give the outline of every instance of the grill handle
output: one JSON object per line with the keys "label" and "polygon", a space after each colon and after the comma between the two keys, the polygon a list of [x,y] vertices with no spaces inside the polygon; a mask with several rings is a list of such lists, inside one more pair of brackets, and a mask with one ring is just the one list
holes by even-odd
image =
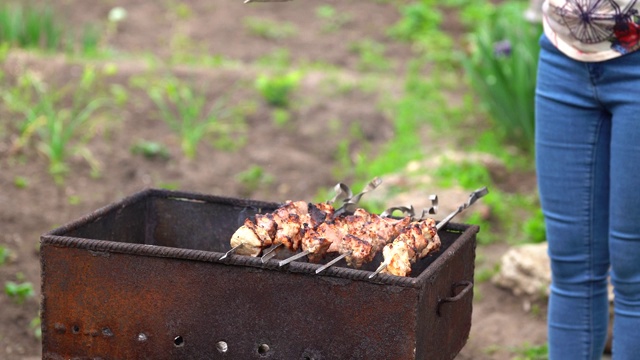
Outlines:
{"label": "grill handle", "polygon": [[455,288],[465,286],[456,296],[450,297],[442,298],[438,300],[438,304],[436,310],[438,316],[441,316],[440,311],[440,306],[444,303],[454,302],[458,301],[464,297],[473,287],[473,283],[470,281],[461,281],[452,285],[452,291],[455,292]]}

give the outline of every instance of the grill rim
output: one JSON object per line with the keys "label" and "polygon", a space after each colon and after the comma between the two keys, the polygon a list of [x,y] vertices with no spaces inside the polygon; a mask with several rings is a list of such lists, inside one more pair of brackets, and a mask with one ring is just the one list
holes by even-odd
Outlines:
{"label": "grill rim", "polygon": [[74,237],[63,235],[75,230],[88,223],[96,221],[106,215],[151,197],[188,201],[222,203],[230,205],[270,209],[278,207],[281,203],[239,198],[234,198],[188,192],[149,188],[98,209],[84,216],[41,235],[41,244],[80,249],[97,252],[106,252],[179,259],[214,263],[222,265],[245,266],[271,271],[298,273],[314,276],[331,277],[405,287],[420,288],[437,277],[436,269],[450,258],[480,230],[478,226],[450,222],[441,231],[459,234],[458,238],[444,250],[432,255],[437,257],[417,277],[403,277],[386,274],[379,274],[372,279],[367,278],[372,272],[357,269],[335,266],[324,271],[322,275],[316,275],[314,271],[323,265],[295,261],[283,268],[278,265],[278,261],[272,259],[263,264],[259,258],[233,255],[224,260],[219,260],[225,253],[154,245]]}

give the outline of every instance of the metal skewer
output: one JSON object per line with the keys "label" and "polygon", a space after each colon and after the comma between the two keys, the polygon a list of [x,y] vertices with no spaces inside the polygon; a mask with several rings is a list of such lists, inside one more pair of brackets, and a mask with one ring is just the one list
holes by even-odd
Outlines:
{"label": "metal skewer", "polygon": [[389,265],[385,262],[382,262],[379,267],[371,274],[367,277],[370,279],[374,277],[386,268]]}
{"label": "metal skewer", "polygon": [[244,243],[240,243],[240,244],[232,248],[223,255],[220,259],[221,260],[225,259],[226,258],[230,255],[236,252],[238,248],[239,248],[244,245]]}
{"label": "metal skewer", "polygon": [[275,250],[284,245],[281,243],[272,247],[265,252],[261,258],[261,262],[264,263],[266,263],[269,259],[273,258],[276,254]]}
{"label": "metal skewer", "polygon": [[327,201],[328,204],[332,204],[336,201],[340,199],[346,200],[350,199],[353,195],[352,191],[346,184],[342,183],[337,183],[334,188],[335,194],[333,198]]}
{"label": "metal skewer", "polygon": [[332,260],[328,262],[324,265],[317,269],[316,269],[315,273],[318,274],[323,271],[332,266],[339,261],[346,257],[352,254],[352,251],[348,251],[348,252],[342,254],[338,256]]}
{"label": "metal skewer", "polygon": [[295,260],[299,259],[311,253],[311,251],[307,250],[305,250],[292,256],[286,259],[280,261],[279,264],[280,267],[284,266]]}
{"label": "metal skewer", "polygon": [[[488,194],[488,189],[485,187],[483,187],[471,193],[469,198],[467,202],[460,206],[446,217],[436,225],[436,229],[439,230],[447,224],[451,219],[474,203],[480,198]],[[388,266],[388,263],[384,262],[376,269],[377,270],[368,276],[369,280],[374,277],[382,271]]]}

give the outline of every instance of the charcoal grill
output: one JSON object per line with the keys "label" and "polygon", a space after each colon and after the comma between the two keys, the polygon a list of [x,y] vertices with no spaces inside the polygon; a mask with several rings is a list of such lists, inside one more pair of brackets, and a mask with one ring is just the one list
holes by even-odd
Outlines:
{"label": "charcoal grill", "polygon": [[[452,359],[466,343],[471,325],[472,293],[477,226],[451,223],[439,231],[443,246],[438,253],[415,263],[411,278],[381,274],[370,280],[371,268],[357,270],[337,265],[316,276],[315,271],[321,265],[298,261],[281,268],[275,258],[263,264],[259,258],[235,255],[219,260],[229,248],[229,238],[247,216],[274,210],[278,203],[154,189],[136,193],[41,236],[43,359]],[[379,258],[371,266],[376,268]]]}

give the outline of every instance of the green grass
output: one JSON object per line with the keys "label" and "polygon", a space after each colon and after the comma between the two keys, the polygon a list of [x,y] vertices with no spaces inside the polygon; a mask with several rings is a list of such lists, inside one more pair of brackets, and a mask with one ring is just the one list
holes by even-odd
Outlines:
{"label": "green grass", "polygon": [[365,72],[374,71],[382,72],[390,70],[392,67],[391,61],[386,58],[385,54],[386,50],[385,45],[379,42],[371,40],[361,40],[351,44],[350,47],[351,52],[357,54],[359,58],[358,63],[358,70]]}
{"label": "green grass", "polygon": [[296,34],[296,26],[288,22],[279,22],[263,18],[255,17],[245,17],[242,21],[243,25],[249,34],[262,38],[270,40],[275,40],[292,37]]}
{"label": "green grass", "polygon": [[17,47],[30,48],[41,48],[49,50],[55,50],[59,48],[63,37],[63,31],[61,23],[57,20],[52,11],[49,7],[37,8],[28,5],[12,4],[5,3],[0,5],[0,42],[5,42]]}
{"label": "green grass", "polygon": [[5,264],[11,253],[11,251],[7,248],[4,246],[0,245],[0,266]]}
{"label": "green grass", "polygon": [[143,87],[149,97],[155,105],[159,113],[159,118],[167,124],[179,137],[182,151],[185,156],[190,159],[195,159],[198,151],[198,146],[201,142],[209,137],[214,137],[228,147],[241,145],[244,141],[245,128],[244,113],[230,106],[225,98],[209,99],[203,90],[187,82],[170,76],[157,80],[140,79],[139,86]]}
{"label": "green grass", "polygon": [[236,180],[243,186],[243,193],[245,196],[249,196],[261,187],[267,186],[273,183],[274,179],[274,176],[266,172],[266,171],[263,167],[256,165],[252,165],[247,169],[235,175]]}
{"label": "green grass", "polygon": [[548,347],[546,344],[542,345],[537,345],[525,344],[520,347],[513,350],[516,354],[513,360],[548,360]]}
{"label": "green grass", "polygon": [[316,17],[322,22],[322,28],[324,32],[329,32],[329,33],[338,31],[351,21],[352,17],[349,13],[340,12],[334,7],[330,5],[321,5],[315,8],[315,13]]}
{"label": "green grass", "polygon": [[83,145],[93,137],[97,122],[96,117],[98,113],[109,105],[109,98],[100,96],[97,90],[102,75],[95,67],[86,66],[79,81],[60,88],[53,87],[41,80],[33,73],[27,73],[20,77],[16,85],[2,92],[2,97],[9,110],[22,116],[17,126],[19,135],[13,145],[14,149],[26,149],[32,142],[38,151],[49,160],[49,172],[58,184],[62,184],[68,169],[67,162],[69,155],[77,155],[85,159],[92,166],[92,175],[99,176],[100,166],[94,158],[88,148]]}

